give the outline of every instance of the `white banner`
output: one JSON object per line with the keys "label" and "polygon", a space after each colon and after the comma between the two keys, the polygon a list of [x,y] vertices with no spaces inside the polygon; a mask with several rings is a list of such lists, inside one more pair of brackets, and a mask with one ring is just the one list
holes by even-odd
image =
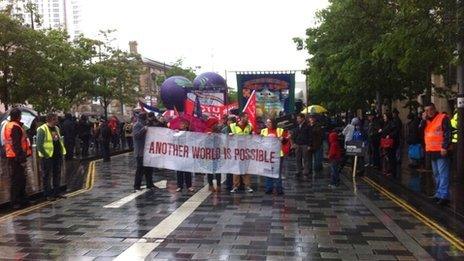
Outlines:
{"label": "white banner", "polygon": [[280,159],[280,153],[281,145],[280,140],[274,137],[263,137],[255,135],[238,136],[234,135],[218,134],[214,133],[210,134],[181,131],[177,132],[166,128],[150,127],[147,132],[144,153],[144,164],[145,166],[198,173],[220,173],[243,174],[251,174],[276,178],[279,176]]}

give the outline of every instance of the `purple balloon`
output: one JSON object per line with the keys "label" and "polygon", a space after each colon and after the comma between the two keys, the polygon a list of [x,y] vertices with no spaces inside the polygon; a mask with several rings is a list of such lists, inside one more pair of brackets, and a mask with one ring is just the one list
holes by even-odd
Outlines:
{"label": "purple balloon", "polygon": [[186,88],[192,87],[192,82],[186,78],[181,76],[174,76],[165,80],[161,87],[160,93],[161,95],[161,99],[166,108],[171,110],[175,108],[181,113],[184,109],[184,103],[187,97]]}
{"label": "purple balloon", "polygon": [[196,89],[214,90],[215,89],[227,89],[227,84],[225,79],[220,75],[214,72],[207,72],[198,76],[194,79],[193,86]]}

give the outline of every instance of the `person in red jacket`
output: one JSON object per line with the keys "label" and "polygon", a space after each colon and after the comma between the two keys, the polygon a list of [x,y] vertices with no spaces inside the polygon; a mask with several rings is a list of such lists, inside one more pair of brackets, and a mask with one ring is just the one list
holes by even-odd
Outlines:
{"label": "person in red jacket", "polygon": [[329,187],[334,188],[338,187],[338,186],[340,182],[340,170],[339,166],[342,156],[341,146],[340,146],[337,132],[336,132],[332,130],[329,135],[328,137],[329,145],[328,158],[330,163],[331,175],[331,181],[329,185]]}

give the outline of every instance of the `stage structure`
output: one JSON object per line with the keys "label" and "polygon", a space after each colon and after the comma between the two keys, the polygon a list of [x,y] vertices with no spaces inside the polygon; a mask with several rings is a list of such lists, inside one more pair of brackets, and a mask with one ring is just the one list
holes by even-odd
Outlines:
{"label": "stage structure", "polygon": [[237,92],[239,104],[241,109],[245,106],[248,98],[251,94],[253,90],[256,90],[257,97],[256,115],[260,121],[264,121],[264,119],[269,117],[274,118],[287,114],[293,113],[295,100],[294,96],[295,92],[295,71],[254,71],[250,72],[246,71],[236,72],[237,82]]}

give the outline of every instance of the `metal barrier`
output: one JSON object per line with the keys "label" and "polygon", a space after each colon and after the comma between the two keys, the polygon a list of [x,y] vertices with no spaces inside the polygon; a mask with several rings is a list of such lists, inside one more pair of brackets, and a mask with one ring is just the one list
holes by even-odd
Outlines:
{"label": "metal barrier", "polygon": [[[37,147],[36,142],[36,137],[33,137],[32,148],[32,156],[27,159],[26,176],[26,192],[27,196],[35,195],[43,191],[42,177],[39,165],[40,161],[38,157]],[[7,160],[2,158],[0,161],[1,165],[0,170],[0,204],[8,203],[10,200],[10,195],[11,179],[7,162]],[[63,156],[63,161],[61,171],[61,185],[66,185],[66,177],[65,173],[66,167],[66,163]]]}

